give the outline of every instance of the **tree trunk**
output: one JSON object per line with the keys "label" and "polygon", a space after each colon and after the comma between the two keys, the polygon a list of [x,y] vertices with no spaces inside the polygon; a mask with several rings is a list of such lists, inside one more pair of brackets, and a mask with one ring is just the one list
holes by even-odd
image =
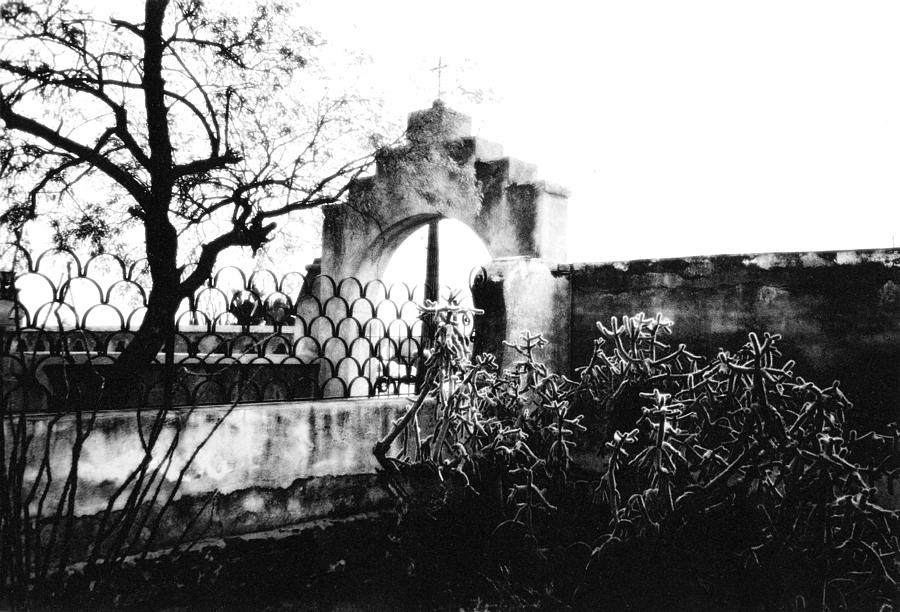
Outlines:
{"label": "tree trunk", "polygon": [[168,196],[164,191],[154,208],[159,212],[145,220],[145,236],[147,257],[153,284],[149,294],[146,314],[135,336],[120,355],[106,380],[101,406],[106,409],[126,406],[129,395],[133,396],[138,384],[146,378],[142,375],[153,361],[168,338],[172,337],[175,331],[175,315],[183,295],[180,279],[180,271],[177,264],[177,233],[167,218]]}
{"label": "tree trunk", "polygon": [[149,296],[147,312],[133,339],[119,356],[106,379],[101,404],[104,409],[123,408],[128,405],[128,399],[134,400],[134,394],[140,383],[147,379],[143,375],[163,347],[167,339],[173,337],[175,330],[174,319],[180,300],[176,287],[171,289],[154,284]]}
{"label": "tree trunk", "polygon": [[145,4],[145,20],[142,37],[144,45],[142,87],[144,92],[150,161],[151,186],[148,199],[140,203],[145,215],[143,222],[147,258],[153,285],[149,295],[147,312],[135,336],[119,357],[106,380],[101,402],[103,408],[124,407],[144,377],[141,375],[152,362],[167,339],[174,335],[174,317],[181,299],[180,270],[177,264],[178,242],[177,233],[168,217],[176,177],[173,171],[173,150],[170,138],[162,65],[163,50],[162,25],[169,0],[148,0]]}

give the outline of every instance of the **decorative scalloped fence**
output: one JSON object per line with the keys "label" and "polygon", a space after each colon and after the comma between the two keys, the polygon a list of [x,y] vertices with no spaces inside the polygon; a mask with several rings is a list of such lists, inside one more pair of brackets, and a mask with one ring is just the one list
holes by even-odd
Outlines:
{"label": "decorative scalloped fence", "polygon": [[[174,405],[189,405],[406,394],[414,390],[422,347],[423,322],[418,318],[418,304],[423,301],[423,288],[400,283],[389,286],[378,280],[362,283],[353,277],[337,281],[325,276],[308,277],[298,271],[279,275],[267,270],[246,271],[234,266],[219,269],[195,295],[183,302],[177,315],[171,383]],[[71,251],[54,249],[35,256],[15,245],[0,246],[0,269],[14,270],[18,292],[17,325],[6,333],[2,348],[4,403],[37,411],[56,410],[97,382],[135,335],[146,311],[150,280],[145,259],[129,265],[110,253],[82,260]],[[125,406],[162,406],[166,384],[166,359],[161,352],[142,374]],[[462,303],[471,303],[470,290],[459,293]],[[471,332],[474,322],[465,322]]]}

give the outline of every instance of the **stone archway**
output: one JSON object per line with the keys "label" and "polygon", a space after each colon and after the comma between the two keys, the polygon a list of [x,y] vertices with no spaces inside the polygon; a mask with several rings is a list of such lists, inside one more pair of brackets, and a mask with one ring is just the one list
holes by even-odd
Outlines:
{"label": "stone archway", "polygon": [[429,109],[412,113],[408,119],[407,143],[379,154],[375,174],[356,181],[351,188],[347,203],[325,206],[321,272],[336,279],[353,276],[363,282],[380,277],[396,247],[416,229],[436,219],[451,218],[465,223],[481,238],[493,258],[530,257],[556,262],[566,261],[567,191],[561,187],[536,179],[536,166],[502,155],[502,146],[471,135],[471,119],[437,102]]}
{"label": "stone archway", "polygon": [[387,267],[398,246],[400,245],[416,231],[433,222],[441,220],[444,216],[434,213],[424,213],[404,218],[390,227],[384,229],[366,248],[356,266],[356,270],[353,276],[369,279],[374,278],[382,278]]}

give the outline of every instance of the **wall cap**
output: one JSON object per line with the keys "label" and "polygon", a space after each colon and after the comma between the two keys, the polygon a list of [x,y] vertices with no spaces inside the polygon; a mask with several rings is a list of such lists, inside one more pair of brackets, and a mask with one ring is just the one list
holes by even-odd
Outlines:
{"label": "wall cap", "polygon": [[677,258],[641,259],[599,262],[583,262],[557,265],[555,275],[564,276],[595,271],[609,271],[613,270],[624,273],[682,273],[693,270],[694,275],[708,273],[720,268],[753,268],[762,270],[779,269],[807,269],[872,264],[891,268],[900,267],[900,248],[890,249],[869,249],[834,251],[807,251],[696,256]]}

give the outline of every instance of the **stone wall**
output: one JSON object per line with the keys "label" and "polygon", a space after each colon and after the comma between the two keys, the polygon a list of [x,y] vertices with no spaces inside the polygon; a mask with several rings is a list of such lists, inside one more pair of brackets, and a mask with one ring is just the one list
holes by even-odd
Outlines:
{"label": "stone wall", "polygon": [[471,135],[471,119],[448,108],[438,101],[429,109],[413,113],[409,117],[406,143],[379,152],[375,174],[355,180],[349,191],[347,203],[324,206],[321,272],[334,278],[355,277],[365,282],[382,276],[395,250],[413,231],[435,219],[452,218],[465,223],[481,238],[493,258],[528,256],[556,262],[566,261],[568,191],[562,187],[538,178],[537,166],[504,155],[501,145]]}
{"label": "stone wall", "polygon": [[722,256],[559,266],[556,273],[569,279],[572,299],[570,362],[574,368],[587,362],[596,333],[595,321],[642,312],[652,315],[659,312],[675,322],[673,342],[684,342],[693,352],[712,356],[720,347],[733,350],[746,341],[749,330],[776,332],[785,336],[782,345],[785,357],[797,360],[796,372],[805,378],[825,385],[838,378],[847,396],[861,409],[857,418],[883,423],[897,418],[900,395],[900,250],[855,251]]}
{"label": "stone wall", "polygon": [[494,353],[501,368],[510,368],[522,357],[505,342],[516,344],[522,332],[541,333],[551,342],[537,357],[552,371],[566,372],[570,369],[568,343],[570,327],[570,303],[569,282],[553,275],[555,265],[541,259],[526,257],[494,259],[473,282],[473,297],[476,307],[483,309],[485,313],[475,319],[475,353]]}
{"label": "stone wall", "polygon": [[[242,404],[228,413],[227,405],[175,411],[167,418],[155,455],[161,461],[180,422],[180,439],[157,501],[166,499],[183,465],[216,423],[222,423],[187,469],[157,544],[162,547],[177,539],[200,509],[203,537],[218,537],[274,529],[316,519],[369,512],[390,507],[393,503],[386,491],[376,483],[376,463],[371,449],[376,440],[387,434],[392,422],[409,403],[405,396],[369,399],[308,401],[271,404]],[[79,465],[75,513],[79,518],[78,532],[90,533],[111,496],[141,461],[143,452],[138,432],[138,412],[132,411],[100,413],[83,448]],[[73,416],[65,416],[54,423],[52,415],[27,417],[30,431],[34,435],[25,486],[34,480],[51,422],[52,430],[49,458],[54,480],[44,508],[55,508],[70,462],[77,427]],[[154,411],[144,411],[141,417],[145,434],[149,429]],[[122,496],[115,508],[121,507],[127,496]],[[212,504],[208,501],[211,492],[217,492]]]}

